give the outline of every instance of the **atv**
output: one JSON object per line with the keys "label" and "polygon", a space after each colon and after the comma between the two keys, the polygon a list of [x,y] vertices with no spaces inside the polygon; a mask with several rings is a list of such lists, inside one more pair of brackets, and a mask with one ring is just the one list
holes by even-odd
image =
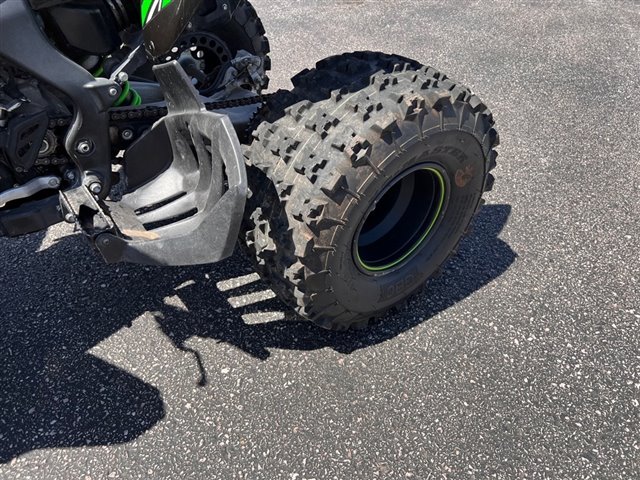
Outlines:
{"label": "atv", "polygon": [[237,242],[278,296],[301,316],[327,329],[360,328],[402,303],[422,287],[454,252],[495,180],[490,172],[496,165],[498,137],[490,109],[468,89],[438,71],[402,56],[371,52],[356,52],[330,57],[293,77],[293,90],[267,94],[270,46],[255,9],[245,0],[0,0],[0,236],[18,237],[64,221],[74,224],[105,261],[167,266],[210,264],[230,257]]}

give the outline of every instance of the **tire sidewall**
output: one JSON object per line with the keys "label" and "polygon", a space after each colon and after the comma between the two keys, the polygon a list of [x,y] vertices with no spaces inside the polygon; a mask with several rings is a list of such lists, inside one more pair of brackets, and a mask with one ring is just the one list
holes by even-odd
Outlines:
{"label": "tire sidewall", "polygon": [[[387,148],[388,155],[381,169],[385,175],[372,175],[362,180],[361,199],[350,203],[345,216],[348,220],[344,228],[338,229],[333,243],[337,249],[327,260],[327,270],[332,272],[332,289],[338,302],[352,312],[365,312],[384,311],[423,286],[427,279],[433,275],[456,247],[468,226],[478,206],[483,190],[485,178],[485,160],[481,146],[474,136],[465,132],[455,130],[434,133],[421,139],[417,135],[402,146],[402,153]],[[386,272],[365,272],[357,265],[353,252],[353,243],[362,222],[370,210],[371,202],[396,178],[410,168],[427,163],[438,169],[445,179],[446,192],[443,210],[433,230],[417,251],[402,263]],[[379,149],[379,155],[386,149]]]}

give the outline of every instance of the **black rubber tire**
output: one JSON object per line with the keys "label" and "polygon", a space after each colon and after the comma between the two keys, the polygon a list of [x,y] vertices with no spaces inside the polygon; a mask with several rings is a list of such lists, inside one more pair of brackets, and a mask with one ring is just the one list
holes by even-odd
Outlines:
{"label": "black rubber tire", "polygon": [[280,90],[273,94],[257,114],[249,126],[249,134],[252,134],[259,125],[264,122],[272,123],[283,117],[287,108],[301,101],[307,101],[316,102],[330,98],[333,91],[345,88],[350,91],[355,92],[365,88],[370,82],[371,76],[379,72],[391,73],[399,65],[408,65],[416,70],[423,66],[420,63],[405,57],[377,52],[360,51],[329,57],[318,62],[314,69],[305,69],[292,78],[293,90]]}
{"label": "black rubber tire", "polygon": [[[498,138],[491,113],[477,96],[433,69],[372,52],[359,52],[331,58],[320,63],[315,71],[304,72],[294,80],[294,97],[309,97],[282,112],[269,111],[267,116],[276,120],[263,122],[254,133],[255,139],[248,151],[252,194],[243,225],[247,248],[259,272],[272,286],[277,295],[302,316],[325,328],[339,330],[364,327],[373,319],[405,301],[424,284],[453,253],[481,204],[482,193],[492,188],[493,178],[489,171],[495,167]],[[384,274],[365,273],[356,264],[353,253],[354,237],[372,202],[394,177],[409,168],[425,162],[438,166],[448,185],[446,207],[440,221],[412,257]],[[330,87],[339,87],[324,101],[329,78],[336,80]],[[369,78],[371,70],[380,72]]]}
{"label": "black rubber tire", "polygon": [[[223,3],[218,0],[206,0],[192,21],[193,26],[192,31],[202,31],[209,32],[217,36],[227,44],[233,56],[240,50],[245,50],[254,55],[260,56],[263,60],[265,72],[271,69],[271,61],[268,55],[270,51],[270,45],[265,33],[265,28],[254,7],[246,0],[229,0],[225,2],[233,12],[230,20],[223,24],[213,24],[207,21],[207,16],[215,11]],[[266,89],[268,85],[268,78],[262,88]]]}
{"label": "black rubber tire", "polygon": [[[320,60],[313,69],[305,69],[292,77],[293,90],[280,90],[270,96],[249,124],[246,137],[250,138],[261,124],[274,123],[283,117],[288,108],[302,101],[317,102],[331,98],[332,91],[344,89],[354,92],[361,90],[370,84],[372,75],[382,72],[391,73],[400,66],[407,65],[415,70],[423,67],[419,62],[402,56],[368,51],[358,51],[333,56]],[[278,215],[282,207],[273,192],[269,190],[274,188],[266,172],[270,167],[269,163],[264,164],[259,168],[252,164],[252,159],[247,157],[247,175],[253,191],[248,203],[240,234],[240,248],[252,260],[257,271],[264,279],[269,278],[273,289],[285,303],[289,303],[290,307],[296,309],[296,304],[287,301],[287,293],[291,286],[288,282],[279,281],[277,276],[273,277],[269,271],[282,261],[268,259],[268,249],[263,251],[263,259],[256,256],[255,247],[247,238],[248,233],[256,227],[250,217],[259,208],[271,217]],[[267,239],[263,236],[258,236],[262,241]]]}

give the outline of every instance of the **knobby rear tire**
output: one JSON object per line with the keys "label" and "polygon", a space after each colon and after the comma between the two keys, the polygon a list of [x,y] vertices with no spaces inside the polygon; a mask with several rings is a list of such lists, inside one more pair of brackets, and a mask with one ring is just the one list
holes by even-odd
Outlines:
{"label": "knobby rear tire", "polygon": [[[243,224],[243,237],[248,252],[261,276],[270,283],[277,295],[300,315],[327,329],[341,330],[364,327],[373,319],[405,301],[423,285],[454,252],[482,202],[482,194],[492,188],[498,138],[492,114],[477,96],[439,72],[402,58],[368,52],[357,52],[325,60],[314,70],[305,72],[294,79],[295,90],[275,99],[263,114],[266,119],[254,132],[254,140],[248,151],[249,175],[252,193]],[[381,272],[367,271],[357,260],[355,240],[373,202],[390,183],[409,169],[425,167],[436,171],[446,185],[446,195],[440,218],[423,242],[396,265]]]}

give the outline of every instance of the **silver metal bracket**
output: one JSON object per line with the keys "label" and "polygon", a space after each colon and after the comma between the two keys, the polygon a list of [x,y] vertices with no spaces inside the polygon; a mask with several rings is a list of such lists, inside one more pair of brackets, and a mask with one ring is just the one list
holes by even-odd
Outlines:
{"label": "silver metal bracket", "polygon": [[4,207],[7,203],[28,198],[44,190],[51,189],[58,189],[61,184],[61,178],[54,176],[44,176],[32,180],[21,186],[0,193],[0,208]]}

